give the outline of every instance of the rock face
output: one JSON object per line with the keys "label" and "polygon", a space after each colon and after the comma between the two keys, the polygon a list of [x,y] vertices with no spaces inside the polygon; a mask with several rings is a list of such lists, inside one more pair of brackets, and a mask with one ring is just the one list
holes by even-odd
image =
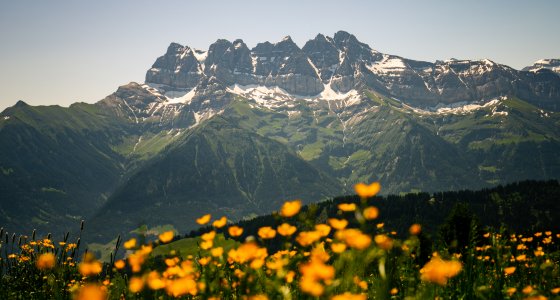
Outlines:
{"label": "rock face", "polygon": [[560,59],[542,59],[537,61],[531,66],[526,67],[522,70],[527,71],[536,71],[543,68],[546,69],[550,70],[556,73],[560,74]]}
{"label": "rock face", "polygon": [[332,38],[320,34],[300,48],[288,36],[276,43],[262,42],[250,50],[242,40],[232,42],[221,39],[212,44],[207,51],[196,50],[174,43],[169,46],[165,55],[158,58],[146,75],[146,83],[162,85],[168,90],[186,91],[196,88],[197,94],[209,89],[209,83],[215,85],[210,91],[215,92],[221,88],[236,85],[256,85],[270,88],[278,87],[290,94],[304,96],[316,96],[327,89],[339,93],[366,88],[397,99],[411,105],[424,108],[466,102],[485,101],[496,97],[510,95],[518,96],[546,109],[558,110],[560,99],[560,59],[544,59],[521,71],[499,64],[487,59],[477,61],[452,59],[433,63],[413,60],[381,53],[361,42],[353,35],[340,30]]}

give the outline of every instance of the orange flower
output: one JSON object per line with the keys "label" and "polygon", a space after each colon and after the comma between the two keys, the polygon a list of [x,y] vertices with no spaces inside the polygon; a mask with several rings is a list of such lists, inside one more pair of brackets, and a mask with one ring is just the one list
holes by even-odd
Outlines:
{"label": "orange flower", "polygon": [[370,220],[376,219],[379,215],[379,210],[377,207],[371,206],[364,209],[363,214],[365,219]]}
{"label": "orange flower", "polygon": [[416,235],[420,234],[421,230],[421,225],[419,224],[415,224],[411,225],[409,229],[409,233],[412,235]]}
{"label": "orange flower", "polygon": [[316,224],[315,226],[315,230],[320,233],[321,236],[324,237],[328,236],[331,230],[331,227],[325,224]]}
{"label": "orange flower", "polygon": [[55,255],[52,253],[44,253],[39,256],[36,263],[37,268],[41,270],[46,270],[54,268],[56,261]]}
{"label": "orange flower", "polygon": [[338,209],[342,210],[340,211],[348,212],[355,211],[356,209],[356,204],[354,203],[342,203],[338,205]]}
{"label": "orange flower", "polygon": [[505,275],[510,275],[514,273],[516,269],[516,267],[514,266],[510,267],[508,267],[504,268],[504,271]]}
{"label": "orange flower", "polygon": [[174,236],[174,232],[172,231],[166,231],[159,235],[159,239],[162,243],[166,243],[170,242],[173,238]]}
{"label": "orange flower", "polygon": [[201,217],[196,219],[196,222],[201,225],[207,224],[210,220],[211,218],[211,214],[206,214]]}
{"label": "orange flower", "polygon": [[297,228],[287,223],[284,223],[277,227],[277,231],[280,235],[285,236],[290,236],[296,232],[297,230]]}
{"label": "orange flower", "polygon": [[420,271],[422,281],[432,282],[441,285],[445,285],[449,279],[457,275],[461,271],[462,267],[461,263],[456,261],[446,261],[442,260],[439,256],[435,256],[428,262],[424,266]]}
{"label": "orange flower", "polygon": [[367,298],[368,297],[364,294],[354,294],[347,292],[344,293],[339,295],[332,296],[331,300],[366,300]]}
{"label": "orange flower", "polygon": [[292,201],[289,201],[284,203],[282,207],[281,206],[280,215],[283,217],[291,217],[297,214],[300,210],[302,205],[301,200],[296,200]]}
{"label": "orange flower", "polygon": [[393,244],[393,240],[387,236],[382,234],[378,235],[376,235],[374,239],[377,245],[381,248],[385,250],[389,250],[392,248]]}
{"label": "orange flower", "polygon": [[381,187],[381,186],[378,182],[374,182],[369,185],[367,185],[363,183],[359,183],[354,186],[356,193],[362,198],[369,198],[374,196],[380,191]]}
{"label": "orange flower", "polygon": [[346,249],[346,244],[342,243],[334,243],[332,244],[331,245],[331,250],[335,253],[341,253],[345,251]]}
{"label": "orange flower", "polygon": [[220,218],[221,219],[216,220],[213,222],[213,226],[217,228],[220,228],[224,227],[227,223],[227,218],[224,216]]}
{"label": "orange flower", "polygon": [[529,285],[527,286],[524,288],[523,288],[522,292],[525,294],[529,294],[534,290],[532,286]]}
{"label": "orange flower", "polygon": [[121,259],[122,260],[117,260],[114,264],[115,268],[119,269],[123,269],[125,266],[125,262]]}
{"label": "orange flower", "polygon": [[236,226],[232,226],[228,228],[228,233],[233,237],[239,237],[243,232],[243,228]]}
{"label": "orange flower", "polygon": [[80,289],[76,298],[76,300],[106,300],[107,298],[107,294],[106,289],[101,287],[101,286],[93,284],[87,284],[89,285],[82,286]]}
{"label": "orange flower", "polygon": [[210,250],[212,256],[214,257],[218,257],[222,256],[222,255],[224,251],[225,250],[221,247],[216,247],[218,248],[214,248]]}
{"label": "orange flower", "polygon": [[96,261],[94,256],[90,253],[87,253],[84,257],[83,262],[79,264],[78,269],[80,273],[84,276],[96,275],[100,273],[102,270],[102,264],[98,261]]}
{"label": "orange flower", "polygon": [[133,293],[137,293],[141,291],[143,289],[144,283],[143,279],[139,277],[131,277],[129,283],[129,290]]}
{"label": "orange flower", "polygon": [[345,219],[339,219],[332,218],[328,219],[328,222],[331,227],[337,229],[335,230],[340,230],[344,229],[348,225],[348,221]]}
{"label": "orange flower", "polygon": [[215,231],[212,231],[205,233],[201,235],[201,239],[204,241],[211,241],[215,238],[216,234],[216,232]]}
{"label": "orange flower", "polygon": [[165,287],[165,281],[161,279],[161,278],[158,272],[156,271],[151,271],[148,275],[147,281],[149,288],[153,290],[157,290],[161,289]]}
{"label": "orange flower", "polygon": [[342,231],[338,231],[335,235],[337,239],[342,240],[349,246],[356,249],[361,250],[365,249],[369,247],[372,241],[370,236],[361,232],[359,229],[347,229]]}
{"label": "orange flower", "polygon": [[270,227],[268,226],[263,227],[259,228],[258,233],[259,236],[263,239],[271,239],[275,237],[276,235],[276,231]]}
{"label": "orange flower", "polygon": [[124,243],[124,248],[129,249],[135,248],[136,246],[137,240],[134,238],[129,239],[127,242]]}
{"label": "orange flower", "polygon": [[296,238],[296,240],[300,245],[304,246],[308,246],[319,240],[321,238],[321,234],[319,232],[315,231],[308,231],[304,232],[300,232]]}

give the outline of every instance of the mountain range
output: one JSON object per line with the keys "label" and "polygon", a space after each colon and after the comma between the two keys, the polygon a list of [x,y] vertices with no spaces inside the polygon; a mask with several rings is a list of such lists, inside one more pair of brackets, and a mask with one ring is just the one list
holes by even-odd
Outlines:
{"label": "mountain range", "polygon": [[67,108],[56,106],[31,106],[22,101],[0,113],[0,224],[12,232],[66,230],[85,219],[95,240],[111,240],[118,232],[128,232],[144,224],[151,226],[170,224],[182,232],[196,227],[194,218],[206,212],[240,219],[276,210],[283,201],[299,198],[309,202],[350,193],[355,182],[381,181],[384,193],[397,193],[478,188],[527,179],[560,178],[560,65],[558,59],[544,59],[521,71],[489,60],[450,60],[431,62],[418,61],[378,52],[349,33],[340,31],[330,37],[320,34],[300,48],[289,36],[276,43],[263,42],[251,49],[241,40],[217,40],[205,52],[172,42],[147,72],[145,82],[126,84],[95,104],[76,103]]}

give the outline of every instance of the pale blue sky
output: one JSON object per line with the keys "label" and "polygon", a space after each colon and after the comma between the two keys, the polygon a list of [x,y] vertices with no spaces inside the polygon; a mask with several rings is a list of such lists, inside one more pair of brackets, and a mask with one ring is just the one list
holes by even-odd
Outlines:
{"label": "pale blue sky", "polygon": [[560,1],[473,0],[469,1],[429,0],[347,1],[263,1],[170,1],[122,0],[87,1],[64,0],[57,1],[0,0],[0,111],[21,99],[33,105],[59,104],[65,106],[77,101],[95,102],[115,91],[118,86],[133,81],[143,82],[146,71],[158,56],[162,55],[171,41],[206,50],[211,43],[220,38],[244,40],[250,48],[265,40],[275,42],[289,34],[300,47],[319,32],[331,36],[338,30],[346,30],[379,51],[414,59],[432,61],[451,58],[472,59],[488,58],[519,69],[541,58],[560,58]]}

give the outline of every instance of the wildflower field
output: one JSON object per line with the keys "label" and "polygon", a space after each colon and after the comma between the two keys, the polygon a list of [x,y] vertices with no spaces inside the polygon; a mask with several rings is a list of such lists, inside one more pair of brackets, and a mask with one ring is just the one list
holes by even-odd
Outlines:
{"label": "wildflower field", "polygon": [[471,238],[465,246],[458,247],[441,243],[425,245],[422,224],[410,224],[409,233],[399,236],[390,229],[390,224],[379,223],[378,216],[383,213],[370,201],[381,189],[378,183],[356,185],[355,190],[361,200],[357,203],[341,203],[337,205],[337,215],[320,222],[303,209],[300,200],[287,201],[275,215],[275,225],[259,227],[254,234],[247,236],[246,228],[231,223],[223,216],[202,215],[196,222],[209,229],[199,236],[193,253],[186,254],[171,247],[176,234],[172,231],[163,232],[156,241],[147,241],[140,236],[123,242],[118,238],[109,262],[101,262],[94,255],[80,248],[80,240],[65,235],[60,242],[48,237],[9,235],[1,231],[0,299],[304,299],[560,299],[560,233],[550,231],[516,234],[503,229],[496,231],[483,231],[481,239]]}

